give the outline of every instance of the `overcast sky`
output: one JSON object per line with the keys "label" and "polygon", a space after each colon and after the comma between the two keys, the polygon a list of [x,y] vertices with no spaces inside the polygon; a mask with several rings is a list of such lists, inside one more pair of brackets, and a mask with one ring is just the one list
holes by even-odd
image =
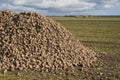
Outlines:
{"label": "overcast sky", "polygon": [[43,13],[41,14],[50,15],[120,15],[120,0],[0,0],[0,10],[10,10],[18,12],[29,11],[35,11]]}

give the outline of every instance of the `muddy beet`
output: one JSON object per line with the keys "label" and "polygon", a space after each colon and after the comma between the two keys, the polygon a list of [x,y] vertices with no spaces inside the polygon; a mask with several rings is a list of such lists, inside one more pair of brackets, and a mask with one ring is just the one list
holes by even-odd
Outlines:
{"label": "muddy beet", "polygon": [[0,11],[0,69],[2,69],[6,71],[9,70],[13,70],[11,71],[18,70],[27,70],[27,69],[39,71],[55,71],[61,69],[63,70],[69,68],[79,67],[83,67],[90,66],[91,63],[95,61],[96,61],[96,53],[93,51],[83,46],[79,41],[75,39],[73,35],[62,26],[58,23],[37,13],[28,12],[20,13],[19,14],[9,11]]}

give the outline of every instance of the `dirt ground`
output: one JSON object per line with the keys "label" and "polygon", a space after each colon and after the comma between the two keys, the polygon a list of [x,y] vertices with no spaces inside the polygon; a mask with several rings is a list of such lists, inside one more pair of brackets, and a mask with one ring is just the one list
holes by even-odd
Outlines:
{"label": "dirt ground", "polygon": [[99,53],[99,55],[98,62],[93,65],[87,70],[83,71],[83,75],[82,75],[84,80],[120,80],[120,54],[109,54]]}

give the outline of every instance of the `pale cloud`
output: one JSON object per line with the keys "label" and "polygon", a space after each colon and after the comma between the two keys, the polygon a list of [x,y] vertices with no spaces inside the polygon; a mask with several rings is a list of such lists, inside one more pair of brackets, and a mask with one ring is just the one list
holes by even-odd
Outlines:
{"label": "pale cloud", "polygon": [[3,9],[1,10],[6,9],[16,11],[18,12],[23,11],[33,11],[42,12],[46,14],[49,14],[50,12],[54,14],[57,13],[68,13],[83,12],[95,10],[104,9],[113,7],[118,6],[120,6],[120,0],[0,0],[0,9]]}

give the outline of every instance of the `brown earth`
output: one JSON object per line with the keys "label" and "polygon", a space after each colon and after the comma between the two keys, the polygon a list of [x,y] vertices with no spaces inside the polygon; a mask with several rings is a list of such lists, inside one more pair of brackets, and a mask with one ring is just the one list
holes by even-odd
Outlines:
{"label": "brown earth", "polygon": [[78,67],[81,69],[84,67],[90,66],[92,62],[96,61],[96,53],[92,50],[89,49],[85,47],[77,40],[75,38],[73,35],[58,23],[37,13],[26,12],[18,14],[10,11],[0,11],[0,70],[4,70],[4,72],[7,72],[7,70],[11,71],[20,70],[28,70],[45,71],[49,72],[54,71],[68,69],[68,68],[72,69],[76,67]]}
{"label": "brown earth", "polygon": [[98,58],[96,63],[87,69],[85,71],[84,69],[80,76],[82,76],[82,79],[85,80],[120,80],[120,75],[119,77],[120,73],[120,54],[109,53],[105,54],[101,53],[97,53],[99,54],[99,58]]}

